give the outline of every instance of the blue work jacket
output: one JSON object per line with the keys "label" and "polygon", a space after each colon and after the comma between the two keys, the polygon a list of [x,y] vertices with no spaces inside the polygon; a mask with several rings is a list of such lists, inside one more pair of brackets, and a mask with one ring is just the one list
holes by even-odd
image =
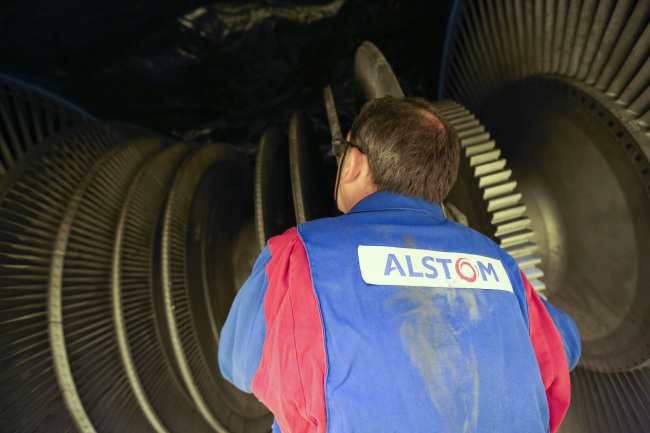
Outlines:
{"label": "blue work jacket", "polygon": [[379,191],[362,200],[344,216],[307,222],[271,239],[257,261],[251,276],[238,293],[221,333],[219,360],[223,375],[240,389],[253,393],[275,414],[274,432],[457,432],[542,433],[556,431],[568,407],[570,396],[569,370],[575,367],[581,351],[577,327],[567,315],[540,298],[525,279],[514,259],[483,234],[444,218],[441,207],[421,199]]}

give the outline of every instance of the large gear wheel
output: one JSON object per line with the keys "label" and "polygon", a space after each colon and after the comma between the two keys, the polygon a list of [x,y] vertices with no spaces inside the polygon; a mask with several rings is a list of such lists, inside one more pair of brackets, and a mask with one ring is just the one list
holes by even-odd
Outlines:
{"label": "large gear wheel", "polygon": [[577,323],[583,341],[583,354],[578,369],[572,373],[572,404],[561,432],[613,432],[650,431],[650,416],[646,408],[650,385],[650,273],[650,176],[648,159],[650,155],[650,3],[643,1],[508,1],[464,0],[455,2],[448,33],[440,83],[440,96],[459,101],[476,113],[490,130],[508,160],[530,218],[549,300],[568,312]]}
{"label": "large gear wheel", "polygon": [[463,157],[459,171],[459,179],[447,198],[458,207],[468,219],[469,226],[491,237],[508,253],[515,259],[535,290],[542,291],[545,287],[541,279],[543,272],[536,266],[542,261],[535,253],[537,246],[532,240],[533,232],[530,227],[531,221],[526,215],[526,207],[521,201],[522,195],[517,189],[517,183],[512,176],[512,171],[507,166],[507,161],[501,157],[501,151],[479,120],[467,109],[457,102],[448,100],[435,102],[434,106],[442,112],[456,130],[460,138]]}

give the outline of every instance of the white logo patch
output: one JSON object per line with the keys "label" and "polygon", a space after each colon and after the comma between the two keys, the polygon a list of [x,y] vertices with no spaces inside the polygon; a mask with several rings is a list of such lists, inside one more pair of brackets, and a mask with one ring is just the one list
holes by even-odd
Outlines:
{"label": "white logo patch", "polygon": [[360,268],[363,280],[368,284],[379,285],[464,288],[513,291],[511,284],[502,263],[498,260],[478,255],[417,249],[377,246],[369,246],[359,245],[358,250]]}

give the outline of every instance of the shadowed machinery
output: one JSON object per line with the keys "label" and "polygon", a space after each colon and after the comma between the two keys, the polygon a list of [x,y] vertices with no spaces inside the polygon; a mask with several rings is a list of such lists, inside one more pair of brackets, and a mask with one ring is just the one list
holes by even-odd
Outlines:
{"label": "shadowed machinery", "polygon": [[[461,137],[462,157],[459,178],[444,206],[449,217],[488,235],[514,257],[536,290],[575,319],[582,338],[583,356],[571,375],[572,401],[560,432],[650,432],[650,2],[639,0],[459,0],[439,3],[435,16],[446,13],[431,58],[388,61],[400,49],[393,34],[345,30],[355,50],[338,52],[323,47],[323,62],[332,65],[330,76],[310,70],[301,55],[319,44],[282,26],[293,19],[317,33],[331,36],[333,23],[344,26],[351,6],[343,1],[307,5],[278,2],[238,8],[218,3],[200,6],[175,21],[184,32],[145,38],[134,59],[106,68],[89,93],[103,85],[112,90],[106,106],[114,109],[120,97],[110,76],[120,77],[126,65],[148,80],[165,110],[154,122],[143,121],[146,102],[138,106],[136,89],[129,108],[110,112],[85,103],[71,81],[57,88],[52,78],[20,73],[18,66],[1,68],[0,82],[0,432],[269,432],[274,417],[253,396],[240,392],[221,376],[217,361],[220,332],[234,298],[268,239],[299,223],[337,214],[333,196],[336,167],[328,142],[346,129],[363,102],[385,95],[426,97],[449,118]],[[243,97],[222,110],[217,102],[206,120],[197,109],[226,98],[229,90],[213,91],[184,106],[183,114],[173,114],[173,94],[162,92],[169,70],[191,71],[198,82],[209,82],[199,66],[211,64],[217,42],[223,70],[235,68],[257,52],[261,39],[272,45],[270,71],[287,78],[274,84],[267,76],[263,93],[251,82],[251,98],[274,100],[258,107],[265,120],[242,126],[253,109],[244,103],[246,84],[231,80]],[[158,13],[177,17],[182,11],[169,5]],[[379,18],[382,9],[367,6],[369,19]],[[209,17],[218,17],[223,27],[210,26]],[[422,69],[436,70],[418,83]]]}

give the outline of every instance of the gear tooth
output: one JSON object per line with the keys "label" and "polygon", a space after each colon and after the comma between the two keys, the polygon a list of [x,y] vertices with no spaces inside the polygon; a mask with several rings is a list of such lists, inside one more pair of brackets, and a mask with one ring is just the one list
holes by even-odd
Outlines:
{"label": "gear tooth", "polygon": [[495,140],[491,140],[484,143],[478,144],[471,146],[465,147],[465,156],[468,157],[492,150],[495,148]]}
{"label": "gear tooth", "polygon": [[[639,124],[643,127],[646,128],[650,127],[650,110],[649,110],[644,113],[646,114],[641,115],[638,119]],[[646,131],[646,135],[650,136],[650,130]]]}
{"label": "gear tooth", "polygon": [[494,212],[494,211],[514,205],[520,201],[522,197],[521,193],[516,192],[516,193],[509,194],[500,197],[494,198],[488,201],[487,210],[489,212]]}
{"label": "gear tooth", "polygon": [[444,112],[455,110],[463,109],[465,108],[453,100],[447,99],[445,100],[436,101],[436,107],[440,110]]}
{"label": "gear tooth", "polygon": [[532,281],[537,281],[540,279],[539,278],[543,277],[544,273],[542,270],[536,267],[529,267],[527,268],[522,270],[522,271],[528,280],[531,284],[532,286]]}
{"label": "gear tooth", "polygon": [[511,180],[506,182],[499,184],[494,185],[484,189],[483,198],[484,200],[488,200],[507,194],[512,193],[517,185],[517,181]]}
{"label": "gear tooth", "polygon": [[438,109],[447,117],[452,116],[456,116],[462,113],[464,115],[471,113],[467,108],[461,105],[451,105],[448,107],[440,107],[440,101],[434,103]]}
{"label": "gear tooth", "polygon": [[[481,125],[470,128],[461,131],[457,133],[464,147],[471,144],[476,144],[472,142],[463,143],[467,140],[465,139],[481,137],[486,134],[485,140],[489,139],[489,134],[485,132],[485,127]],[[484,139],[478,139],[482,141]]]}
{"label": "gear tooth", "polygon": [[530,226],[531,221],[529,217],[523,216],[519,216],[519,217],[497,224],[497,229],[495,233],[495,237],[500,237],[512,232],[514,232]]}
{"label": "gear tooth", "polygon": [[478,126],[484,130],[484,127],[480,126],[480,121],[472,116],[473,117],[462,122],[456,122],[452,124],[459,135],[464,131],[471,129],[476,132]]}
{"label": "gear tooth", "polygon": [[511,177],[512,171],[508,169],[491,174],[483,176],[479,179],[479,188],[486,188],[492,185],[506,181]]}
{"label": "gear tooth", "polygon": [[532,238],[534,234],[532,230],[528,228],[509,233],[499,237],[500,241],[500,247],[504,248],[512,246],[516,244],[523,244],[528,241]]}
{"label": "gear tooth", "polygon": [[443,114],[447,119],[449,121],[453,124],[453,122],[458,122],[462,120],[467,118],[472,119],[470,118],[475,118],[474,114],[469,110],[462,106],[452,110],[441,110]]}
{"label": "gear tooth", "polygon": [[447,115],[443,112],[446,118],[454,127],[456,123],[462,123],[473,119],[476,117],[467,110],[465,109],[449,115]]}
{"label": "gear tooth", "polygon": [[533,267],[541,263],[541,259],[537,256],[533,255],[526,255],[528,256],[524,256],[520,257],[516,260],[520,268],[520,269],[524,270],[528,268]]}
{"label": "gear tooth", "polygon": [[516,218],[522,215],[527,209],[525,205],[520,203],[520,204],[493,212],[492,217],[491,224],[498,224],[501,222]]}
{"label": "gear tooth", "polygon": [[469,158],[469,163],[470,167],[474,167],[485,164],[489,162],[498,160],[501,153],[501,149],[493,149],[493,150],[479,154],[473,156]]}
{"label": "gear tooth", "polygon": [[503,170],[506,164],[506,159],[500,159],[498,160],[477,166],[474,169],[474,173],[475,177],[481,177],[485,175],[490,174]]}
{"label": "gear tooth", "polygon": [[464,148],[488,141],[490,138],[490,134],[487,132],[485,132],[472,136],[469,135],[465,138],[458,136],[461,140],[461,147]]}
{"label": "gear tooth", "polygon": [[[531,285],[535,291],[539,293],[540,292],[546,289],[546,287],[545,283],[541,280],[537,279],[530,279],[527,277],[528,280]],[[542,274],[543,276],[543,271]]]}
{"label": "gear tooth", "polygon": [[509,255],[516,259],[520,257],[529,255],[533,253],[533,252],[537,250],[537,244],[530,242],[526,242],[522,244],[518,244],[503,248]]}
{"label": "gear tooth", "polygon": [[[469,110],[462,106],[454,109],[446,110],[440,110],[443,114],[450,122],[470,116],[473,118],[476,117]],[[437,107],[437,102],[435,107]]]}

